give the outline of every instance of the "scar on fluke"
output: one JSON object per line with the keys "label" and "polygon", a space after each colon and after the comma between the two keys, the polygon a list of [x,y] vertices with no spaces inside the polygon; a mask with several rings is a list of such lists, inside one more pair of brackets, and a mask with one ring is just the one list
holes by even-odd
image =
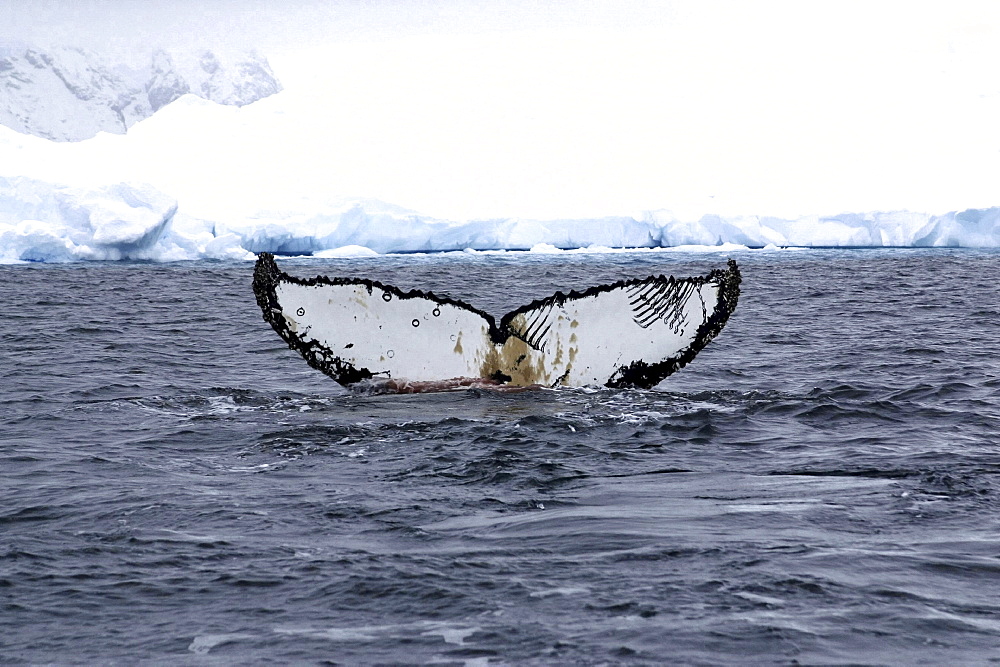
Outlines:
{"label": "scar on fluke", "polygon": [[516,309],[496,321],[493,316],[457,299],[417,290],[406,292],[390,285],[362,278],[294,277],[279,270],[271,254],[262,253],[255,266],[253,288],[264,320],[311,365],[345,386],[381,383],[396,391],[438,391],[449,387],[604,386],[650,388],[683,367],[721,331],[738,304],[741,276],[735,260],[703,276],[676,278],[659,275],[591,287],[583,291],[560,292]]}

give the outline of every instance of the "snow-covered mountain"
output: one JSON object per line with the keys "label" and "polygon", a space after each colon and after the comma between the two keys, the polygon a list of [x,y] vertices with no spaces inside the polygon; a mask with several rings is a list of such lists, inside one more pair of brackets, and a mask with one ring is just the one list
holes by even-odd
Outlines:
{"label": "snow-covered mountain", "polygon": [[222,104],[242,106],[278,92],[282,89],[266,59],[252,51],[235,55],[220,55],[207,50],[196,53],[171,53],[161,49],[153,52],[146,67],[132,67],[112,62],[90,51],[72,47],[39,48],[9,45],[0,47],[0,123],[20,132],[58,141],[79,141],[92,137],[101,131],[122,134],[130,127],[181,96],[189,93]]}

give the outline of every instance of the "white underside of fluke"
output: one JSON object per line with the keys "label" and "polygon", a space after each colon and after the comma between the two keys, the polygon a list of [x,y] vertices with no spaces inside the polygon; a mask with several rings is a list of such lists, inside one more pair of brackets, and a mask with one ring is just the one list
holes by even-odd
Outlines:
{"label": "white underside of fluke", "polygon": [[478,377],[485,351],[493,346],[489,339],[489,323],[477,313],[448,304],[441,304],[426,298],[401,298],[376,286],[369,287],[363,284],[306,286],[279,282],[276,292],[282,307],[281,313],[290,330],[306,340],[313,340],[335,353],[344,361],[358,368],[367,368],[374,376],[415,381],[428,381],[459,377]]}
{"label": "white underside of fluke", "polygon": [[366,368],[377,377],[411,381],[430,381],[463,377],[490,377],[498,372],[511,378],[507,383],[521,385],[603,386],[619,369],[637,360],[660,360],[674,356],[692,343],[698,330],[714,312],[719,287],[713,283],[689,287],[668,313],[658,317],[654,311],[645,327],[635,320],[635,299],[625,287],[556,305],[550,304],[520,313],[510,320],[512,335],[502,344],[491,340],[489,322],[476,312],[421,297],[400,297],[375,285],[301,285],[280,282],[276,291],[288,328],[304,340],[317,342],[356,368]]}

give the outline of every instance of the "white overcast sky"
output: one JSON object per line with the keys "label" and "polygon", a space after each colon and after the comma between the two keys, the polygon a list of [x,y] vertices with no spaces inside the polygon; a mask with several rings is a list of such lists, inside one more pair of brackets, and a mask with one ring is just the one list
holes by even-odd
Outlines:
{"label": "white overcast sky", "polygon": [[0,0],[2,42],[77,45],[124,54],[154,48],[254,48],[268,57],[286,88],[280,114],[289,126],[262,143],[259,160],[242,158],[230,169],[243,184],[282,183],[344,195],[371,196],[441,216],[597,216],[661,208],[728,213],[789,215],[901,208],[929,212],[1000,204],[1000,2],[847,2],[639,2],[416,1],[402,2],[60,0]]}

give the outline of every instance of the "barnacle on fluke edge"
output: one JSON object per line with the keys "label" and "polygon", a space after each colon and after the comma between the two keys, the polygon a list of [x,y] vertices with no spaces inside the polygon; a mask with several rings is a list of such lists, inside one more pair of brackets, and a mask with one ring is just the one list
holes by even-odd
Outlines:
{"label": "barnacle on fluke edge", "polygon": [[705,276],[680,278],[662,276],[634,279],[551,296],[511,311],[497,323],[492,316],[461,301],[415,290],[405,293],[395,287],[367,279],[318,277],[303,279],[281,272],[270,253],[261,253],[255,268],[253,288],[264,319],[312,366],[347,386],[369,378],[420,383],[475,378],[511,385],[639,387],[648,389],[684,366],[720,332],[738,304],[741,276],[735,260]]}

